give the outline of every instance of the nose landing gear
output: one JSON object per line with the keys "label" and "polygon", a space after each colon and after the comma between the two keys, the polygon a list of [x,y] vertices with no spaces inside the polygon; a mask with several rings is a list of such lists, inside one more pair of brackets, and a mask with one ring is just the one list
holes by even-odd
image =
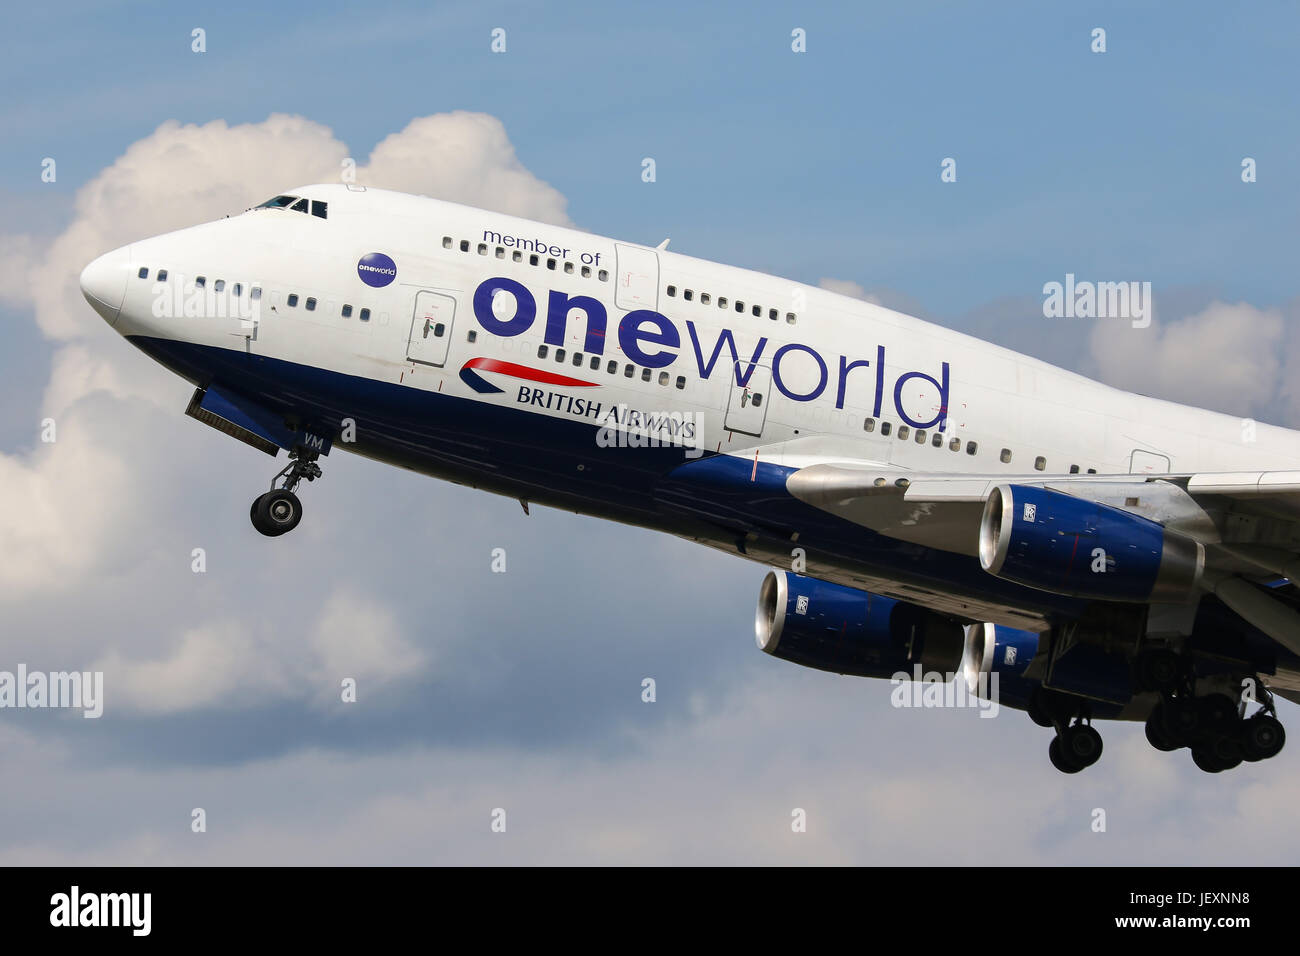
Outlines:
{"label": "nose landing gear", "polygon": [[[250,519],[255,529],[263,535],[275,537],[287,533],[297,526],[302,516],[302,506],[294,491],[302,480],[311,481],[322,476],[321,468],[316,463],[317,453],[295,449],[290,452],[290,464],[273,478],[270,491],[261,495],[254,500],[250,508]],[[276,482],[283,478],[280,488],[275,488]]]}

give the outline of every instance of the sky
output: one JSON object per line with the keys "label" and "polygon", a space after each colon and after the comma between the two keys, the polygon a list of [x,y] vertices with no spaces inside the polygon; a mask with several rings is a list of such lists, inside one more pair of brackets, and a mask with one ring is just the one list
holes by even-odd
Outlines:
{"label": "sky", "polygon": [[[1300,293],[1292,258],[1300,151],[1293,99],[1300,14],[1292,4],[700,4],[383,4],[31,4],[9,17],[0,62],[0,323],[0,670],[103,670],[104,714],[0,709],[0,753],[10,767],[0,831],[0,863],[1023,864],[1291,863],[1300,847],[1293,805],[1300,749],[1214,777],[1146,745],[1140,725],[1105,725],[1101,763],[1070,778],[1047,763],[1048,734],[1019,713],[893,708],[889,684],[812,672],[763,655],[753,644],[752,613],[764,568],[669,537],[494,497],[338,453],[304,492],[305,520],[291,536],[265,540],[248,525],[247,507],[279,465],[182,415],[191,389],[121,341],[81,300],[75,278],[91,257],[132,240],[235,212],[297,184],[335,180],[350,157],[362,183],[433,195],[743,266],[859,295],[1134,390],[1300,428]],[[1066,278],[1153,283],[1153,324],[1044,318],[1043,285]],[[356,680],[356,702],[341,701],[342,678]]]}

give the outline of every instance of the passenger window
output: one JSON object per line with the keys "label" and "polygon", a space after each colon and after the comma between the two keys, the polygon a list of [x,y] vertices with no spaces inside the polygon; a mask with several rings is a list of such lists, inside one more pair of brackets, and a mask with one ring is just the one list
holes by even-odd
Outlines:
{"label": "passenger window", "polygon": [[880,427],[880,431],[882,435],[886,436],[890,435],[892,428],[891,423],[887,422],[882,422]]}
{"label": "passenger window", "polygon": [[539,264],[540,260],[539,256],[535,254],[531,254],[529,257],[529,264],[532,266],[536,266]]}
{"label": "passenger window", "polygon": [[195,280],[195,288],[204,288],[206,285],[206,278],[203,276],[197,276]]}
{"label": "passenger window", "polygon": [[233,295],[238,298],[242,296],[242,283],[235,283],[232,288]]}
{"label": "passenger window", "polygon": [[470,329],[467,334],[467,342],[472,343],[476,342],[477,335],[476,330]]}
{"label": "passenger window", "polygon": [[745,310],[744,303],[740,301],[735,301],[735,311],[740,314],[743,314]]}
{"label": "passenger window", "polygon": [[459,244],[459,248],[461,252],[469,252],[469,242],[466,240],[461,240]]}
{"label": "passenger window", "polygon": [[968,441],[966,447],[966,454],[973,456],[977,453],[977,443],[973,441]]}
{"label": "passenger window", "polygon": [[914,441],[918,444],[925,444],[927,434],[925,430],[916,430]]}
{"label": "passenger window", "polygon": [[864,431],[869,432],[873,432],[876,427],[876,420],[873,418],[866,418],[864,421]]}
{"label": "passenger window", "polygon": [[775,321],[778,317],[778,310],[774,309],[769,309],[769,319]]}
{"label": "passenger window", "polygon": [[700,303],[705,305],[710,304],[711,300],[710,294],[706,293],[701,293],[699,299]]}
{"label": "passenger window", "polygon": [[497,246],[495,250],[495,257],[498,259],[504,259],[506,251],[504,247]]}
{"label": "passenger window", "polygon": [[634,374],[634,366],[630,364],[626,364],[624,371],[624,377],[632,378]]}
{"label": "passenger window", "polygon": [[317,301],[314,297],[308,297],[305,304],[306,310],[310,311],[314,311],[316,307]]}
{"label": "passenger window", "polygon": [[451,237],[444,236],[443,239],[443,247],[446,249],[451,249],[453,245],[453,241]]}
{"label": "passenger window", "polygon": [[949,441],[949,451],[956,452],[960,451],[962,443],[960,438],[955,437]]}
{"label": "passenger window", "polygon": [[487,255],[488,246],[484,243],[480,243],[477,247],[477,251],[479,255]]}
{"label": "passenger window", "polygon": [[557,348],[555,354],[555,358],[557,362],[562,363],[564,362],[566,355],[566,350],[561,348]]}
{"label": "passenger window", "polygon": [[254,285],[250,290],[250,299],[254,301],[260,300],[262,296],[262,288]]}
{"label": "passenger window", "polygon": [[728,300],[724,297],[718,297],[718,305],[720,309],[726,309]]}
{"label": "passenger window", "polygon": [[906,440],[910,434],[910,430],[908,426],[904,425],[899,427],[897,436],[899,440]]}
{"label": "passenger window", "polygon": [[679,375],[676,379],[675,383],[675,387],[680,390],[684,390],[686,382],[685,377]]}
{"label": "passenger window", "polygon": [[446,327],[444,323],[439,323],[434,326],[433,332],[435,337],[443,337],[446,331]]}
{"label": "passenger window", "polygon": [[591,370],[599,370],[600,364],[600,357],[593,355],[590,360],[590,366],[589,366]]}
{"label": "passenger window", "polygon": [[675,297],[676,293],[676,287],[672,285],[668,285],[666,290],[668,297]]}
{"label": "passenger window", "polygon": [[795,324],[797,320],[796,314],[792,313],[787,313],[786,320],[788,324]]}
{"label": "passenger window", "polygon": [[138,271],[138,278],[143,279],[147,279],[149,272],[149,267],[141,267]]}
{"label": "passenger window", "polygon": [[344,304],[342,307],[341,313],[344,318],[350,318],[352,314],[353,309],[352,305],[348,304]]}
{"label": "passenger window", "polygon": [[549,348],[545,345],[539,346],[537,354],[539,358],[543,359],[547,358],[549,352]]}
{"label": "passenger window", "polygon": [[514,250],[512,254],[512,261],[516,263],[522,262],[523,257],[521,252],[518,250]]}
{"label": "passenger window", "polygon": [[1044,456],[1038,456],[1035,460],[1035,469],[1039,471],[1044,471],[1046,466],[1046,461]]}
{"label": "passenger window", "polygon": [[693,301],[693,291],[689,289],[685,289],[683,294],[683,298],[687,301]]}
{"label": "passenger window", "polygon": [[214,291],[220,293],[224,291],[226,283],[224,279],[219,279],[214,282]]}
{"label": "passenger window", "polygon": [[752,315],[755,317],[762,317],[762,307],[758,305],[754,305],[752,308]]}
{"label": "passenger window", "polygon": [[364,308],[360,310],[359,317],[360,321],[365,322],[369,322],[371,314],[369,308]]}
{"label": "passenger window", "polygon": [[574,270],[574,265],[570,262],[565,262],[563,271],[567,274],[573,274]]}
{"label": "passenger window", "polygon": [[751,403],[753,407],[759,407],[762,405],[763,397],[762,393],[754,392],[751,397]]}
{"label": "passenger window", "polygon": [[942,433],[937,432],[933,435],[932,442],[932,447],[937,448],[942,448],[943,444],[943,437]]}
{"label": "passenger window", "polygon": [[1069,474],[1077,474],[1080,470],[1078,464],[1072,464],[1069,469]]}
{"label": "passenger window", "polygon": [[606,370],[608,374],[616,374],[618,369],[618,362],[615,360],[610,360],[607,365]]}
{"label": "passenger window", "polygon": [[585,278],[590,278],[591,274],[591,270],[589,266],[581,266],[581,276]]}
{"label": "passenger window", "polygon": [[573,360],[572,364],[576,367],[581,367],[584,361],[584,357],[582,353],[574,353]]}
{"label": "passenger window", "polygon": [[547,268],[552,271],[556,269],[557,261],[553,258],[547,258]]}
{"label": "passenger window", "polygon": [[163,269],[158,271],[157,276],[157,282],[166,282],[168,278],[168,270]]}
{"label": "passenger window", "polygon": [[667,386],[670,381],[670,375],[666,372],[660,372],[658,379],[658,384],[662,386]]}
{"label": "passenger window", "polygon": [[286,303],[288,307],[297,307],[299,300],[298,294],[290,293],[287,297]]}
{"label": "passenger window", "polygon": [[642,368],[641,380],[644,382],[648,382],[651,380],[652,370],[648,368]]}
{"label": "passenger window", "polygon": [[602,281],[607,281],[608,275],[607,270],[601,269],[598,274],[598,280],[604,282]]}
{"label": "passenger window", "polygon": [[1087,468],[1087,474],[1097,474],[1097,470],[1093,468],[1089,468],[1088,470]]}
{"label": "passenger window", "polygon": [[1010,463],[1012,458],[1012,453],[1009,449],[1003,448],[1000,453],[1000,461],[1003,463]]}

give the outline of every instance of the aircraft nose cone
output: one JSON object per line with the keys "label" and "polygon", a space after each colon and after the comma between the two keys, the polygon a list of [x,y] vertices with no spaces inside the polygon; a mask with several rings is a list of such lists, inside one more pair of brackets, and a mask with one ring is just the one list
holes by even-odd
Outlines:
{"label": "aircraft nose cone", "polygon": [[124,299],[130,267],[129,247],[122,247],[99,257],[86,266],[80,277],[80,287],[84,296],[93,309],[111,325],[117,321]]}

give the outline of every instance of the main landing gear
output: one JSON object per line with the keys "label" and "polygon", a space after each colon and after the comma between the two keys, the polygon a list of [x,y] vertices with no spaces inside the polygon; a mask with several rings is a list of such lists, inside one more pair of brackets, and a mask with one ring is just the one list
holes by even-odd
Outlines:
{"label": "main landing gear", "polygon": [[[297,526],[302,516],[302,506],[294,491],[302,480],[311,481],[322,476],[321,468],[316,463],[317,453],[296,449],[290,452],[290,463],[272,479],[270,491],[261,495],[254,500],[250,508],[250,520],[257,531],[266,536],[277,536],[287,533]],[[274,487],[282,477],[283,481],[279,488]]]}
{"label": "main landing gear", "polygon": [[1049,747],[1049,757],[1054,767],[1065,773],[1077,773],[1097,762],[1104,748],[1101,736],[1091,724],[1091,717],[1087,703],[1079,699],[1040,688],[1030,698],[1028,710],[1030,717],[1041,726],[1055,728],[1056,734]]}
{"label": "main landing gear", "polygon": [[1249,718],[1245,716],[1246,700],[1234,695],[1236,685],[1227,680],[1195,679],[1176,654],[1164,647],[1142,651],[1137,662],[1138,678],[1143,690],[1160,692],[1161,699],[1146,721],[1146,737],[1154,748],[1167,752],[1189,747],[1195,765],[1205,772],[1216,773],[1235,768],[1243,762],[1253,762],[1277,756],[1285,742],[1285,731],[1277,718],[1273,696],[1256,676],[1250,676],[1263,707]]}

